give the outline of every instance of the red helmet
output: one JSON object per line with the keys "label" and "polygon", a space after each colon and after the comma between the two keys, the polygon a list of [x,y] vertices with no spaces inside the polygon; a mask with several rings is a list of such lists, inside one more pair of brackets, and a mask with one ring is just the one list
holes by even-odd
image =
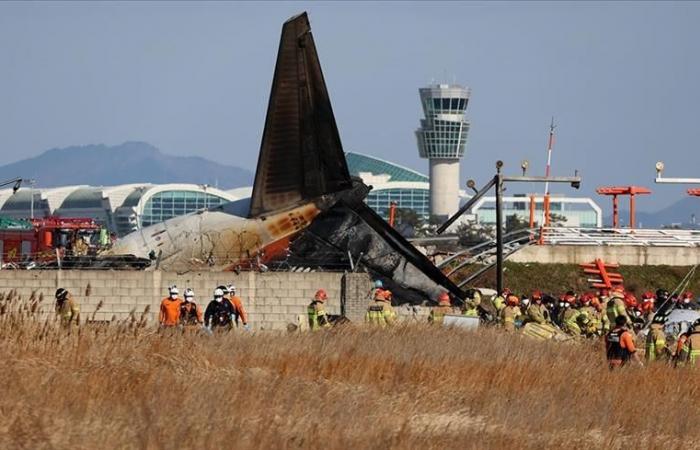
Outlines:
{"label": "red helmet", "polygon": [[316,293],[314,297],[314,299],[320,301],[324,301],[328,298],[327,295],[326,291],[323,289],[319,289]]}
{"label": "red helmet", "polygon": [[384,296],[384,300],[390,303],[393,297],[393,293],[389,290],[384,290],[383,292]]}
{"label": "red helmet", "polygon": [[654,299],[654,295],[651,291],[647,291],[642,294],[641,299],[644,301],[649,300],[653,301]]}
{"label": "red helmet", "polygon": [[691,299],[695,296],[694,295],[691,291],[687,291],[683,294],[683,298],[686,299]]}
{"label": "red helmet", "polygon": [[507,304],[510,306],[518,306],[520,302],[520,300],[517,296],[513,295],[509,295],[507,298]]}
{"label": "red helmet", "polygon": [[647,313],[653,311],[654,307],[654,302],[647,299],[645,299],[642,303],[640,307],[640,310],[645,313]]}
{"label": "red helmet", "polygon": [[623,299],[626,306],[626,307],[631,308],[635,308],[639,305],[638,304],[636,297],[632,294],[628,292],[624,294],[624,298]]}
{"label": "red helmet", "polygon": [[542,295],[541,291],[537,290],[536,290],[532,293],[531,298],[534,300],[540,300],[542,299]]}
{"label": "red helmet", "polygon": [[450,298],[448,293],[443,291],[438,296],[438,304],[444,306],[450,306],[451,302],[450,303]]}

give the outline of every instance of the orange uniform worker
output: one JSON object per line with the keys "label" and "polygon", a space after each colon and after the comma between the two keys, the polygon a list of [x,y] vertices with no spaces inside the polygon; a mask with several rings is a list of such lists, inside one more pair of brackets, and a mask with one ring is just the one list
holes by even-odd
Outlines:
{"label": "orange uniform worker", "polygon": [[237,294],[237,290],[235,285],[231,284],[227,286],[229,294],[229,300],[233,307],[234,311],[234,317],[236,326],[238,326],[239,320],[243,325],[244,329],[249,330],[250,328],[248,322],[248,316],[243,305],[242,300]]}
{"label": "orange uniform worker", "polygon": [[179,299],[179,291],[176,286],[171,286],[169,289],[169,296],[163,299],[160,308],[159,321],[162,327],[174,327],[178,325],[180,321],[180,308],[182,304],[182,300]]}
{"label": "orange uniform worker", "polygon": [[606,350],[608,363],[611,370],[624,366],[633,358],[641,365],[644,366],[637,353],[632,334],[626,327],[628,319],[624,316],[620,315],[615,318],[615,327],[606,336]]}
{"label": "orange uniform worker", "polygon": [[184,293],[184,301],[180,307],[180,320],[183,325],[203,325],[203,315],[202,308],[196,303],[193,289],[187,288]]}

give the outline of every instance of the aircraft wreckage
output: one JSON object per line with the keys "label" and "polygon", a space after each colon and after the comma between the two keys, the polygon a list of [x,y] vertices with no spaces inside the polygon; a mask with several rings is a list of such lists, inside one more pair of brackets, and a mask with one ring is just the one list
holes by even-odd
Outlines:
{"label": "aircraft wreckage", "polygon": [[108,254],[154,259],[160,269],[184,272],[194,270],[238,270],[294,260],[294,264],[322,267],[350,266],[359,263],[374,276],[383,279],[400,299],[418,301],[436,297],[439,292],[446,289],[462,300],[465,294],[421,253],[363,202],[370,189],[359,179],[350,176],[307,15],[303,13],[288,20],[283,26],[252,195],[250,199],[244,199],[168,220],[139,230],[117,241]]}

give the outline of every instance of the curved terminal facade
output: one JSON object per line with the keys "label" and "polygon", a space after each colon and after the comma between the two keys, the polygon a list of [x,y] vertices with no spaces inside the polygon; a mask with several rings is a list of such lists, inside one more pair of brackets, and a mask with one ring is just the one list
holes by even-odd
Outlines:
{"label": "curved terminal facade", "polygon": [[454,214],[459,209],[459,160],[464,156],[470,124],[465,117],[470,95],[470,89],[459,85],[439,84],[419,89],[422,106],[425,118],[421,120],[421,127],[415,131],[420,157],[428,159],[430,167],[430,214],[442,218],[446,218]]}
{"label": "curved terminal facade", "polygon": [[[144,227],[201,209],[241,199],[236,195],[209,186],[192,184],[166,184],[162,185],[144,184],[130,184],[110,187],[74,186],[40,189],[19,189],[15,194],[10,190],[0,190],[0,216],[18,219],[50,217],[48,216],[90,218],[120,237]],[[245,194],[249,190],[244,190],[240,193]]]}
{"label": "curved terminal facade", "polygon": [[388,220],[391,202],[396,202],[398,208],[414,210],[421,217],[428,218],[430,213],[429,206],[429,188],[428,177],[414,170],[374,157],[357,153],[347,152],[346,157],[351,175],[360,177],[364,183],[373,187],[365,201],[368,205],[384,218]]}

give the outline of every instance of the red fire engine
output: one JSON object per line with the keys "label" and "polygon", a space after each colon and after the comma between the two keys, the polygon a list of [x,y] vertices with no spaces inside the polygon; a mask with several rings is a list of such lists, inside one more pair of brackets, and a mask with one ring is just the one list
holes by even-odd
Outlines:
{"label": "red fire engine", "polygon": [[48,218],[25,220],[14,220],[0,217],[0,253],[2,257],[2,263],[15,263],[33,261],[48,261],[56,258],[57,250],[62,255],[74,255],[78,256],[92,254],[98,249],[108,243],[107,231],[90,218],[71,218],[49,217]]}

